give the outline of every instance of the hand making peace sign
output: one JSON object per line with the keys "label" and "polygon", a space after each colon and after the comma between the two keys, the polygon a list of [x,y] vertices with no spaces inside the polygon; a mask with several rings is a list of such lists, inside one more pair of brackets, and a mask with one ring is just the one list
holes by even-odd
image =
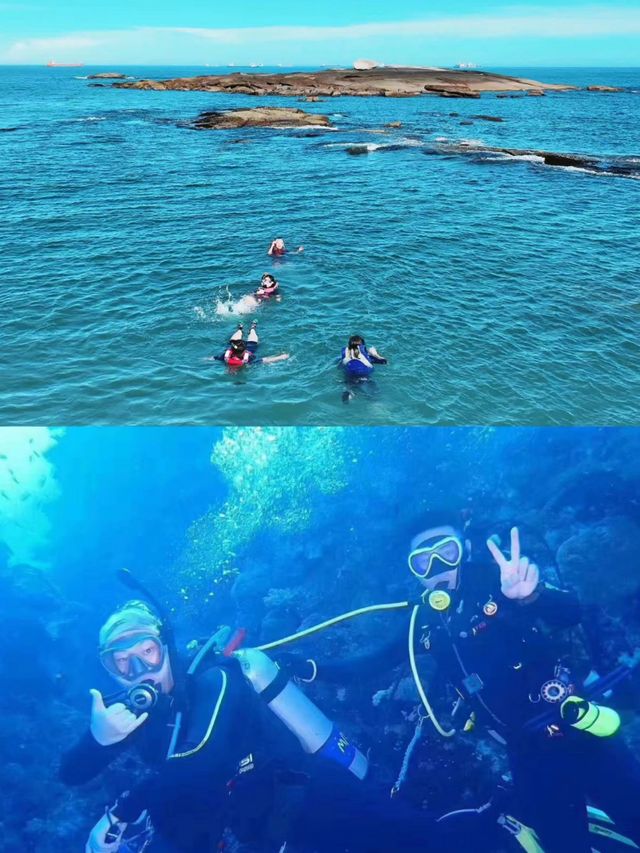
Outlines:
{"label": "hand making peace sign", "polygon": [[520,557],[520,551],[519,532],[517,527],[512,527],[511,532],[511,546],[510,559],[507,559],[500,549],[491,538],[487,540],[487,546],[500,569],[502,593],[509,599],[524,599],[531,595],[537,588],[539,581],[539,568],[526,557]]}

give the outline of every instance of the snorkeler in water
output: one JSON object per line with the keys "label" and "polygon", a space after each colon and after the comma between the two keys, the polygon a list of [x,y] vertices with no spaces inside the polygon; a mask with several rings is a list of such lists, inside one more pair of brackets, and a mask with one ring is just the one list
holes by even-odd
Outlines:
{"label": "snorkeler in water", "polygon": [[[343,392],[342,399],[344,403],[349,403],[354,397],[357,390],[372,390],[371,376],[374,371],[374,364],[387,365],[387,359],[380,355],[374,346],[367,347],[363,336],[355,334],[350,337],[347,346],[343,348],[338,363],[344,373],[347,389]],[[368,387],[364,383],[369,383]]]}
{"label": "snorkeler in water", "polygon": [[278,302],[281,298],[279,283],[274,276],[268,273],[266,273],[262,276],[259,288],[255,291],[254,295],[259,302],[275,299]]}
{"label": "snorkeler in water", "polygon": [[[276,238],[271,243],[268,250],[268,255],[274,257],[284,257],[288,252],[285,242],[282,238]],[[300,253],[304,252],[304,246],[299,246],[295,252]]]}
{"label": "snorkeler in water", "polygon": [[258,363],[269,364],[285,360],[290,357],[289,353],[284,353],[274,356],[258,358],[256,354],[260,341],[257,330],[257,320],[252,322],[246,341],[244,337],[244,329],[241,323],[229,340],[229,345],[223,353],[204,359],[208,361],[222,361],[230,367],[239,368]]}

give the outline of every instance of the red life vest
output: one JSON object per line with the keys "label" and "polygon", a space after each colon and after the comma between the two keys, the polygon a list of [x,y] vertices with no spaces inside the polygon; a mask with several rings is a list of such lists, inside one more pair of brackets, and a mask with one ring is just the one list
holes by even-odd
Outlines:
{"label": "red life vest", "polygon": [[230,366],[235,366],[240,367],[247,363],[248,359],[248,352],[246,355],[240,356],[234,353],[233,350],[230,349],[225,352],[225,362]]}

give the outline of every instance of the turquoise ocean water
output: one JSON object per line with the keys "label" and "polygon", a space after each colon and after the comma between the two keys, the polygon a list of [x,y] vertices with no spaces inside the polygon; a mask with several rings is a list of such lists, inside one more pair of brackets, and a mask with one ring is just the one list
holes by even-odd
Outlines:
{"label": "turquoise ocean water", "polygon": [[[505,73],[577,85],[608,84],[625,88],[618,94],[575,92],[514,99],[340,98],[301,107],[330,115],[337,131],[262,130],[194,132],[180,124],[204,110],[267,104],[298,107],[294,99],[91,88],[84,76],[103,69],[0,68],[0,250],[2,333],[0,340],[0,423],[144,423],[595,424],[637,423],[639,410],[640,254],[640,71],[619,69],[504,69]],[[352,332],[360,332],[390,360],[377,370],[375,392],[343,405],[336,355]],[[204,358],[220,351],[239,318],[247,322],[257,316],[265,355],[290,351],[291,361],[232,374]],[[604,165],[601,173],[546,166],[535,160],[487,156],[475,150],[483,144],[595,155]],[[239,317],[234,307],[267,270],[280,279],[284,300]],[[305,253],[277,264],[266,257],[267,244],[276,235],[306,247]],[[138,77],[184,76],[216,70],[199,68],[122,68]],[[347,146],[368,145],[368,155],[349,156]],[[478,114],[502,117],[501,124],[470,118]],[[467,154],[448,151],[451,142],[466,145]],[[625,166],[625,176],[608,169],[607,163]],[[373,133],[398,120],[403,127]]]}

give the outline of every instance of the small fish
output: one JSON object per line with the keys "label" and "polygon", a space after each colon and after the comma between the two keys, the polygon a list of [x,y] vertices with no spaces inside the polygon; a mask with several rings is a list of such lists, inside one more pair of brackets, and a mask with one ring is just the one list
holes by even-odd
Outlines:
{"label": "small fish", "polygon": [[8,469],[8,471],[11,476],[11,477],[16,484],[19,484],[19,481],[16,476],[12,469]]}

